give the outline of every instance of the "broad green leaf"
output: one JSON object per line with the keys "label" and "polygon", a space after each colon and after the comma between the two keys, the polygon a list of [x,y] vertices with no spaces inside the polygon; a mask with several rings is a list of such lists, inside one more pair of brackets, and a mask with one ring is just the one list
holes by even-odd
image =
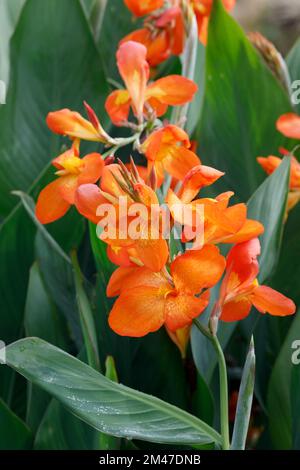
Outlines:
{"label": "broad green leaf", "polygon": [[260,282],[264,282],[272,273],[278,261],[282,239],[284,218],[286,207],[290,176],[290,158],[285,157],[278,169],[263,182],[248,201],[248,217],[260,221],[265,226],[265,232],[260,236],[261,246],[261,255],[259,259],[260,269],[259,278]]}
{"label": "broad green leaf", "polygon": [[22,8],[24,4],[25,0],[0,0],[0,29],[1,33],[0,50],[0,80],[3,80],[7,88],[9,79],[9,71],[10,67],[9,60],[9,45],[10,39],[14,31]]}
{"label": "broad green leaf", "polygon": [[184,411],[158,399],[109,380],[85,364],[61,350],[37,338],[28,338],[15,343],[7,347],[7,364],[12,367],[26,378],[32,381],[56,398],[78,417],[95,428],[104,432],[118,437],[133,438],[156,442],[190,444],[199,444],[222,441],[220,435],[208,425]]}
{"label": "broad green leaf", "polygon": [[[293,411],[291,401],[291,394],[295,392],[292,388],[295,384],[294,379],[292,382],[292,369],[299,366],[292,364],[292,356],[295,351],[292,347],[294,342],[299,340],[300,324],[300,310],[295,315],[295,316],[274,367],[272,373],[269,384],[267,400],[267,407],[268,411],[270,432],[275,450],[291,449],[293,445]],[[299,420],[299,413],[296,418]],[[299,390],[296,390],[299,395]]]}
{"label": "broad green leaf", "polygon": [[300,40],[298,39],[294,46],[289,53],[287,59],[287,63],[289,71],[292,84],[292,99],[293,103],[296,107],[297,113],[300,114]]}
{"label": "broad green leaf", "polygon": [[[53,157],[57,155],[61,149],[61,138],[51,133],[44,122],[48,112],[65,107],[83,112],[83,100],[89,102],[104,117],[103,106],[108,90],[103,70],[102,61],[96,47],[87,21],[79,0],[28,0],[22,11],[18,25],[11,41],[11,77],[5,106],[0,106],[0,139],[1,143],[0,156],[0,214],[6,215],[17,202],[9,194],[12,189],[28,191]],[[101,118],[103,125],[107,122],[106,118]]]}
{"label": "broad green leaf", "polygon": [[245,450],[246,440],[250,421],[255,379],[255,354],[253,337],[251,337],[250,345],[243,371],[239,392],[235,419],[231,446],[231,450]]}
{"label": "broad green leaf", "polygon": [[276,154],[280,145],[284,145],[286,141],[276,130],[275,125],[276,119],[283,113],[291,111],[291,106],[287,95],[270,71],[266,67],[238,24],[225,11],[220,0],[216,0],[210,18],[208,42],[206,53],[206,86],[204,103],[200,121],[197,127],[195,135],[199,143],[199,154],[203,162],[225,172],[225,175],[214,187],[220,190],[234,190],[237,196],[243,200],[247,200],[263,179],[263,173],[256,161],[256,156]]}
{"label": "broad green leaf", "polygon": [[189,135],[192,135],[198,122],[199,122],[203,105],[204,100],[205,86],[205,46],[200,42],[198,42],[197,49],[196,65],[195,66],[194,80],[198,86],[198,90],[192,102],[190,103],[188,113],[187,115],[186,130]]}
{"label": "broad green leaf", "polygon": [[[25,331],[27,336],[37,336],[54,344],[65,349],[67,348],[66,331],[66,326],[63,322],[63,318],[59,314],[46,289],[36,262],[31,268],[25,310],[25,317],[24,321]],[[27,415],[26,422],[32,430],[36,431],[42,417],[49,402],[50,398],[46,393],[30,383],[28,383]]]}
{"label": "broad green leaf", "polygon": [[32,435],[29,429],[21,419],[10,410],[4,402],[0,399],[0,421],[1,425],[0,430],[0,450],[15,450],[28,449],[31,447],[32,439]]}
{"label": "broad green leaf", "polygon": [[95,444],[95,435],[97,434],[94,429],[87,425],[72,414],[58,402],[56,400],[52,400],[46,412],[35,437],[34,448],[37,450],[89,450],[96,449]]}

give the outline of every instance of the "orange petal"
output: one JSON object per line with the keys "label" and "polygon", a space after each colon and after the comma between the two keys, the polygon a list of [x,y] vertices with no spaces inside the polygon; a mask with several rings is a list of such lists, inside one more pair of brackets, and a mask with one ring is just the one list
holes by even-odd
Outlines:
{"label": "orange petal", "polygon": [[61,183],[59,187],[59,191],[64,200],[68,202],[70,204],[74,204],[75,202],[75,197],[76,191],[78,187],[78,175],[74,175],[70,174],[72,175],[68,175],[60,177],[61,181]]}
{"label": "orange petal", "polygon": [[263,233],[264,231],[264,226],[259,222],[255,220],[247,219],[246,220],[241,229],[235,234],[231,236],[227,237],[222,241],[225,243],[241,243],[257,237]]}
{"label": "orange petal", "polygon": [[123,38],[120,44],[127,41],[134,41],[143,44],[147,49],[147,61],[151,67],[155,67],[159,64],[164,61],[170,56],[171,52],[169,45],[168,35],[166,31],[162,30],[156,34],[153,35],[151,31],[147,28],[143,28],[132,32]]}
{"label": "orange petal", "polygon": [[110,94],[106,100],[105,104],[105,108],[111,120],[114,124],[118,126],[122,125],[126,120],[127,122],[130,109],[131,99],[129,94],[127,90],[115,90]]}
{"label": "orange petal", "polygon": [[92,153],[85,156],[82,160],[84,166],[78,178],[78,185],[90,183],[95,183],[100,177],[102,173],[104,166],[104,162],[102,159],[100,154],[96,153]]}
{"label": "orange petal", "polygon": [[118,266],[124,267],[128,267],[135,266],[135,264],[131,261],[128,248],[120,246],[111,245],[107,245],[107,256],[109,260],[113,263]]}
{"label": "orange petal", "polygon": [[135,114],[140,119],[142,119],[145,99],[146,87],[149,76],[149,66],[146,59],[147,51],[146,47],[139,43],[133,41],[129,41],[120,45],[117,54],[117,63],[120,74],[122,77],[131,98]]}
{"label": "orange petal", "polygon": [[70,204],[65,200],[63,198],[59,190],[63,182],[63,177],[60,177],[55,180],[49,184],[40,192],[36,205],[35,213],[37,218],[42,224],[46,224],[54,221],[62,217],[69,210]]}
{"label": "orange petal", "polygon": [[170,146],[172,146],[180,144],[188,149],[190,146],[190,141],[188,136],[186,132],[177,126],[173,125],[168,125],[160,129],[151,133],[141,146],[141,150],[146,156],[148,160],[161,160],[165,157],[168,152]]}
{"label": "orange petal", "polygon": [[187,347],[190,337],[191,325],[187,325],[187,326],[178,329],[174,332],[173,332],[166,327],[166,330],[169,336],[179,349],[183,360],[186,356],[186,351]]}
{"label": "orange petal", "polygon": [[100,185],[102,190],[116,197],[123,196],[125,195],[125,192],[122,190],[117,182],[116,178],[122,181],[124,181],[119,164],[113,164],[108,165],[104,166],[102,172],[101,183]]}
{"label": "orange petal", "polygon": [[296,310],[296,307],[293,301],[282,294],[271,288],[263,285],[256,287],[251,297],[252,302],[255,307],[262,313],[269,313],[276,316],[284,316],[294,314]]}
{"label": "orange petal", "polygon": [[268,174],[272,174],[281,163],[282,161],[282,159],[278,157],[274,156],[270,156],[266,157],[257,157],[257,160],[258,162],[265,171]]}
{"label": "orange petal", "polygon": [[252,306],[251,302],[246,295],[245,297],[230,301],[225,304],[222,309],[220,319],[226,322],[231,322],[241,320],[248,316],[250,312]]}
{"label": "orange petal", "polygon": [[195,297],[186,293],[172,294],[174,293],[169,294],[166,299],[165,312],[165,322],[166,326],[171,332],[175,332],[179,329],[190,325],[193,319],[200,315],[207,306],[209,302],[209,291],[206,291],[203,295],[199,297]]}
{"label": "orange petal", "polygon": [[101,193],[101,192],[98,186],[94,184],[85,184],[78,187],[76,191],[75,198],[75,205],[79,213],[81,214],[89,220],[96,224],[100,221],[100,217],[96,215],[98,206],[108,202]]}
{"label": "orange petal", "polygon": [[152,287],[162,288],[167,291],[172,288],[165,278],[163,277],[161,273],[151,271],[151,270],[145,267],[120,267],[115,270],[111,277],[107,286],[107,297],[113,297],[119,295],[123,290],[126,294],[127,289],[131,289],[137,287],[143,286]]}
{"label": "orange petal", "polygon": [[105,142],[106,140],[104,136],[87,120],[78,113],[65,108],[58,111],[52,112],[49,113],[46,120],[48,127],[54,132],[58,134],[67,135],[71,137],[79,138],[84,140]]}
{"label": "orange petal", "polygon": [[293,113],[288,113],[283,115],[277,120],[276,124],[277,130],[287,137],[296,139],[300,139],[300,117],[297,115]]}
{"label": "orange petal", "polygon": [[136,16],[144,16],[162,7],[164,2],[164,0],[124,0],[124,2],[129,10]]}
{"label": "orange petal", "polygon": [[195,294],[199,293],[202,289],[214,286],[220,279],[224,271],[226,264],[225,258],[220,253],[218,248],[213,245],[206,245],[200,250],[188,250],[182,255],[177,256],[171,264],[171,272],[176,288],[181,291],[191,292],[191,293]]}
{"label": "orange petal", "polygon": [[122,336],[140,337],[152,332],[156,331],[164,324],[164,312],[165,302],[164,295],[166,294],[155,287],[146,287],[143,286],[129,289],[117,299],[109,315],[108,322],[113,331]]}
{"label": "orange petal", "polygon": [[151,239],[150,237],[147,239],[142,239],[136,240],[136,243],[134,243],[134,247],[137,253],[138,257],[146,267],[156,272],[160,271],[165,265],[168,259],[169,253],[168,245],[165,239],[160,238],[158,239]]}
{"label": "orange petal", "polygon": [[198,87],[193,81],[179,75],[171,75],[159,79],[151,84],[147,88],[146,97],[147,101],[150,98],[155,98],[159,101],[165,104],[174,106],[175,105],[181,105],[191,101],[198,89]]}
{"label": "orange petal", "polygon": [[174,145],[170,146],[166,152],[165,157],[163,160],[163,165],[165,169],[170,175],[179,180],[185,179],[184,178],[192,168],[199,165],[200,161],[196,154],[182,146],[180,147]]}
{"label": "orange petal", "polygon": [[183,182],[182,187],[179,193],[179,196],[183,202],[190,202],[197,195],[201,188],[208,186],[212,184],[225,174],[224,173],[211,167],[203,165],[197,165],[190,170],[186,175]]}

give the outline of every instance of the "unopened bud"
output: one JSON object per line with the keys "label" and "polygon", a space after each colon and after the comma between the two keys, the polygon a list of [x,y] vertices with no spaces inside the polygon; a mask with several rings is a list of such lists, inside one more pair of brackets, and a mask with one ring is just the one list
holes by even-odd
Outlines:
{"label": "unopened bud", "polygon": [[110,155],[106,157],[104,161],[105,165],[109,165],[114,163],[115,161],[115,157],[114,155]]}
{"label": "unopened bud", "polygon": [[153,166],[149,175],[148,179],[148,183],[152,190],[153,189],[155,192],[157,188],[157,176],[155,168],[155,166]]}

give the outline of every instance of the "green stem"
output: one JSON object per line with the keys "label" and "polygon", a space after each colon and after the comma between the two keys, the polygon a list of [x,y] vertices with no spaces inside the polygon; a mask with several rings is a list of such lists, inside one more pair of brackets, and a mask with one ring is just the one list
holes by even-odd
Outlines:
{"label": "green stem", "polygon": [[116,144],[109,148],[106,152],[102,154],[102,158],[104,159],[111,155],[114,155],[117,150],[125,146],[135,142],[139,140],[141,134],[144,129],[144,125],[141,130],[129,137],[125,138],[118,138],[114,139],[116,143]]}
{"label": "green stem", "polygon": [[219,370],[220,392],[220,403],[221,425],[221,433],[223,442],[222,446],[223,450],[230,450],[229,426],[228,403],[228,389],[227,372],[226,363],[222,348],[216,335],[212,335],[210,331],[198,320],[194,318],[194,323],[200,332],[208,338],[212,344],[216,352],[218,359]]}

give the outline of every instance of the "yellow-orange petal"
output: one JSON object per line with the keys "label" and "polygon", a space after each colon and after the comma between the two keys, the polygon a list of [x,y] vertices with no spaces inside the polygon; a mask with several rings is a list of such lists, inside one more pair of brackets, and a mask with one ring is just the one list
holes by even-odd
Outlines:
{"label": "yellow-orange petal", "polygon": [[112,244],[107,246],[107,256],[110,261],[114,264],[121,267],[132,267],[136,265],[131,261],[129,251],[130,250],[126,247],[120,246],[116,246]]}
{"label": "yellow-orange petal", "polygon": [[129,94],[127,90],[114,90],[107,98],[105,104],[105,108],[111,120],[115,125],[120,126],[128,120],[129,113],[130,109],[131,99]]}
{"label": "yellow-orange petal", "polygon": [[197,155],[185,147],[173,145],[167,148],[163,160],[163,164],[164,168],[170,175],[179,180],[184,179],[190,170],[195,166],[197,166],[201,163]]}
{"label": "yellow-orange petal", "polygon": [[78,187],[78,176],[76,175],[71,174],[64,176],[60,177],[61,181],[61,183],[59,187],[59,191],[64,200],[68,202],[70,204],[74,204],[75,200],[75,194]]}
{"label": "yellow-orange petal", "polygon": [[226,264],[226,260],[220,253],[218,248],[213,245],[205,245],[201,250],[188,250],[182,255],[177,256],[171,264],[171,272],[176,288],[180,291],[190,292],[194,294],[199,293],[202,289],[214,286],[220,279],[224,271]]}
{"label": "yellow-orange petal", "polygon": [[146,60],[147,50],[145,46],[139,43],[132,41],[127,41],[119,46],[117,53],[117,65],[121,76],[125,84],[132,101],[133,110],[136,116],[140,119],[142,119],[145,100],[146,88],[149,77],[149,65]]}
{"label": "yellow-orange petal", "polygon": [[171,339],[176,345],[180,351],[181,355],[183,359],[186,357],[186,353],[187,347],[190,337],[191,325],[187,325],[187,326],[178,329],[174,332],[169,329],[166,326],[166,330],[168,334]]}
{"label": "yellow-orange petal", "polygon": [[135,241],[134,246],[138,256],[139,260],[147,267],[153,271],[157,272],[161,270],[165,265],[168,259],[169,253],[168,245],[165,239],[161,238],[155,239],[151,239],[149,235],[149,239],[139,239]]}
{"label": "yellow-orange petal", "polygon": [[179,75],[170,75],[157,80],[151,84],[147,88],[146,95],[146,99],[154,98],[163,103],[169,105],[181,105],[191,101],[198,89],[198,87],[195,82]]}
{"label": "yellow-orange petal", "polygon": [[267,286],[262,285],[255,288],[255,289],[251,296],[251,300],[254,306],[262,313],[268,313],[272,315],[279,316],[285,316],[290,315],[295,313],[296,307],[293,301],[277,291]]}
{"label": "yellow-orange petal", "polygon": [[285,136],[289,138],[300,139],[300,117],[296,114],[292,113],[288,113],[279,117],[279,118],[276,123],[277,130],[280,132]]}
{"label": "yellow-orange petal", "polygon": [[78,187],[75,194],[75,200],[74,202],[78,212],[89,220],[96,224],[99,222],[100,218],[97,214],[97,208],[102,204],[107,204],[107,201],[102,194],[98,186],[94,184],[83,184]]}
{"label": "yellow-orange petal", "polygon": [[98,141],[105,142],[106,139],[99,132],[89,121],[84,118],[77,112],[72,111],[66,108],[58,111],[50,112],[47,116],[46,121],[49,128],[54,132],[58,134],[65,135],[69,136],[69,137],[92,141]]}
{"label": "yellow-orange petal", "polygon": [[247,218],[245,222],[242,226],[235,234],[225,238],[222,241],[225,243],[241,243],[257,237],[263,233],[264,231],[264,226],[259,222],[255,220],[248,219]]}
{"label": "yellow-orange petal", "polygon": [[240,298],[240,297],[234,300],[227,302],[223,305],[220,317],[221,321],[230,322],[241,320],[245,318],[249,315],[252,306],[251,302],[247,296]]}
{"label": "yellow-orange petal", "polygon": [[104,166],[104,162],[101,157],[100,153],[92,153],[85,156],[82,160],[84,165],[78,178],[78,185],[90,183],[95,183],[100,177],[102,173]]}
{"label": "yellow-orange petal", "polygon": [[152,332],[156,331],[163,325],[164,321],[165,293],[156,287],[146,287],[143,286],[129,289],[117,299],[109,315],[108,321],[111,328],[114,332],[122,336],[140,337]]}
{"label": "yellow-orange petal", "polygon": [[124,0],[124,2],[129,10],[136,16],[144,16],[162,7],[164,2],[164,0]]}
{"label": "yellow-orange petal", "polygon": [[166,297],[165,310],[165,324],[168,329],[172,332],[190,325],[193,319],[200,315],[207,306],[209,302],[209,291],[207,291],[200,296],[201,297],[196,297],[187,293],[183,292],[177,293],[171,293]]}
{"label": "yellow-orange petal", "polygon": [[224,173],[214,168],[203,165],[197,165],[192,168],[186,175],[183,182],[182,187],[178,195],[183,202],[190,202],[197,195],[201,188],[208,186],[212,184],[225,174]]}
{"label": "yellow-orange petal", "polygon": [[107,165],[103,167],[100,186],[103,191],[116,197],[125,195],[125,193],[118,184],[117,179],[118,179],[125,183],[121,171],[119,164],[112,163],[114,164]]}
{"label": "yellow-orange petal", "polygon": [[146,156],[148,160],[162,160],[166,155],[170,146],[180,145],[186,148],[190,148],[190,141],[188,136],[186,132],[182,129],[177,126],[173,125],[168,125],[160,129],[151,133],[143,143],[141,146],[141,150]]}
{"label": "yellow-orange petal", "polygon": [[62,217],[67,212],[71,205],[65,200],[63,198],[59,189],[62,183],[63,185],[62,177],[55,180],[49,184],[40,192],[36,205],[35,213],[38,220],[43,224],[47,224],[56,220]]}
{"label": "yellow-orange petal", "polygon": [[131,289],[137,287],[143,286],[161,288],[165,289],[167,291],[172,288],[169,282],[158,272],[154,272],[149,269],[145,267],[138,267],[120,267],[115,270],[112,275],[107,286],[107,297],[113,297],[119,295],[123,290],[126,294],[127,289]]}

